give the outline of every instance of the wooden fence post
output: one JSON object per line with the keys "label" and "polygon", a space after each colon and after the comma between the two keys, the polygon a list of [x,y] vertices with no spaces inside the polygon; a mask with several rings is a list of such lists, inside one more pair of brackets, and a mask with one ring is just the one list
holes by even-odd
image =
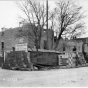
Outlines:
{"label": "wooden fence post", "polygon": [[33,68],[34,70],[33,65],[30,59],[30,52],[27,52],[27,56],[28,62],[30,66],[31,70],[33,70]]}

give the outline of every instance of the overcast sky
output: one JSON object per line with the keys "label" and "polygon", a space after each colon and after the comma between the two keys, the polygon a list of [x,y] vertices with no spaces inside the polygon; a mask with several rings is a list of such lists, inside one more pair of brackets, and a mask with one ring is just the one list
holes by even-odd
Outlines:
{"label": "overcast sky", "polygon": [[[19,26],[19,20],[20,22],[19,16],[22,15],[23,15],[23,14],[19,8],[17,7],[16,2],[15,0],[14,1],[12,0],[5,1],[7,0],[3,1],[5,0],[1,1],[0,2],[0,31],[2,27],[10,28],[11,27],[15,27]],[[88,0],[75,0],[77,1],[79,5],[83,6],[83,10],[86,11],[85,14],[87,16],[84,20],[84,21],[86,24],[86,30],[88,33],[87,28],[88,30],[88,15],[87,17],[88,13]],[[50,1],[49,0],[49,4],[52,6],[53,6],[53,2],[54,0]],[[87,32],[85,35],[86,37],[88,34]]]}

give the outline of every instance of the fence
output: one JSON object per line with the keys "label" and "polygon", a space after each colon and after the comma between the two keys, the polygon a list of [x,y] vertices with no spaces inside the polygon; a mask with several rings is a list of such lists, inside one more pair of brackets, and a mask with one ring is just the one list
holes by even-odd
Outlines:
{"label": "fence", "polygon": [[69,66],[70,67],[74,67],[79,65],[83,66],[81,65],[86,65],[87,61],[85,60],[88,59],[88,58],[84,58],[84,57],[83,53],[75,52],[66,52],[68,53],[64,52],[66,53],[59,55],[59,62],[60,60],[59,64],[62,65]]}
{"label": "fence", "polygon": [[59,61],[58,57],[59,53],[53,52],[47,52],[49,51],[45,52],[39,51],[37,54],[36,51],[31,51],[30,54],[30,58],[32,63],[41,65],[50,66],[54,66],[59,65]]}
{"label": "fence", "polygon": [[[38,53],[35,51],[30,51],[26,52],[22,51],[6,52],[5,51],[4,66],[5,68],[14,69],[20,68],[18,69],[25,68],[33,68],[32,65],[33,64],[34,66],[38,65],[45,66],[64,66],[75,67],[77,65],[82,65],[86,63],[86,61],[82,53],[66,52],[68,53],[64,52],[62,53],[54,51],[50,51],[46,50],[48,51],[44,50],[46,51],[42,50],[44,51],[38,51]],[[3,61],[3,59],[4,58],[0,59],[2,63]],[[32,64],[31,63],[32,61]]]}

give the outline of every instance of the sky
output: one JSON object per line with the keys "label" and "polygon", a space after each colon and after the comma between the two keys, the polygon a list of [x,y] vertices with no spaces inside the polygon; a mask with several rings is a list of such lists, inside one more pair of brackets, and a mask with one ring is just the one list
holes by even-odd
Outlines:
{"label": "sky", "polygon": [[[24,15],[17,5],[15,0],[14,1],[12,0],[7,0],[9,1],[3,0],[1,0],[0,3],[0,32],[3,27],[7,28],[11,28],[12,26],[12,28],[20,26],[19,25],[19,20],[20,22],[19,16],[24,16]],[[83,11],[85,11],[86,18],[83,20],[86,24],[85,23],[86,29],[85,27],[86,33],[86,34],[82,36],[85,37],[87,36],[88,38],[88,29],[87,31],[88,27],[88,0],[75,0],[77,1],[79,5],[83,6]],[[49,6],[50,4],[52,8],[54,6],[53,2],[56,0],[49,0]]]}

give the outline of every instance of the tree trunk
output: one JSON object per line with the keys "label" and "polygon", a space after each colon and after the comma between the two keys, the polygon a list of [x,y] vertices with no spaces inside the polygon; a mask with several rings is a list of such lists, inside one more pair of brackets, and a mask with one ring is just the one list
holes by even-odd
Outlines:
{"label": "tree trunk", "polygon": [[56,43],[54,48],[56,51],[56,47],[57,48],[61,38],[62,32],[59,34],[58,40],[57,38]]}

